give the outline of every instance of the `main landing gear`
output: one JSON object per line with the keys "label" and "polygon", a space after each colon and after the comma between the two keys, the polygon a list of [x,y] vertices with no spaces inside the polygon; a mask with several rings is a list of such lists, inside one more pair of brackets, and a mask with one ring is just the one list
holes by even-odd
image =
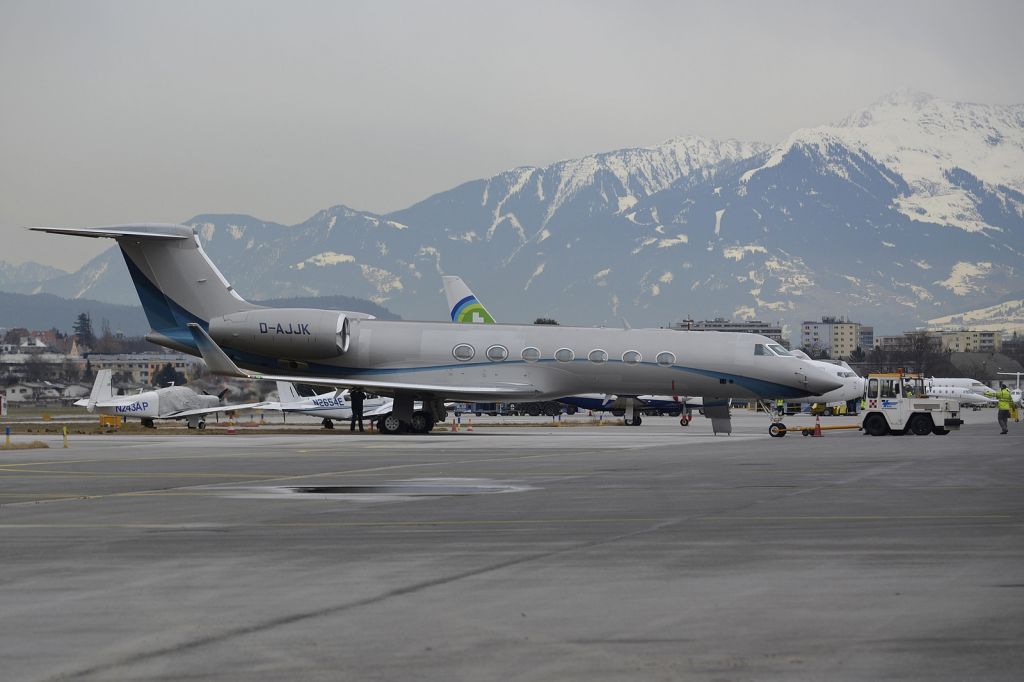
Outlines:
{"label": "main landing gear", "polygon": [[436,422],[430,414],[423,410],[412,413],[412,419],[405,423],[393,412],[382,415],[377,421],[377,427],[379,432],[383,434],[393,434],[406,432],[410,433],[423,434],[428,433],[433,429]]}

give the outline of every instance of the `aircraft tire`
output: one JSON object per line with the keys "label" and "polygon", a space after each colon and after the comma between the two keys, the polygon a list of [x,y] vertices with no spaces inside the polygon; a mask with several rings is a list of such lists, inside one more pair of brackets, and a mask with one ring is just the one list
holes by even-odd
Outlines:
{"label": "aircraft tire", "polygon": [[329,430],[334,428],[334,424],[330,418],[324,418],[322,421],[322,427]]}
{"label": "aircraft tire", "polygon": [[398,432],[401,428],[402,422],[392,413],[390,412],[383,415],[378,419],[378,431],[383,434],[393,434]]}
{"label": "aircraft tire", "polygon": [[204,430],[206,427],[206,423],[204,420],[200,420],[197,425],[198,430]]}
{"label": "aircraft tire", "polygon": [[632,424],[634,426],[639,426],[641,425],[643,420],[642,419],[641,415],[637,414],[636,416],[635,414]]}
{"label": "aircraft tire", "polygon": [[412,432],[420,434],[429,433],[433,427],[433,421],[429,415],[422,411],[417,411],[412,416],[412,420],[410,424],[410,428]]}
{"label": "aircraft tire", "polygon": [[151,418],[141,418],[141,425],[145,428],[155,428],[154,420]]}
{"label": "aircraft tire", "polygon": [[772,437],[776,437],[780,438],[786,436],[786,428],[784,424],[780,422],[774,423],[769,426],[769,435]]}

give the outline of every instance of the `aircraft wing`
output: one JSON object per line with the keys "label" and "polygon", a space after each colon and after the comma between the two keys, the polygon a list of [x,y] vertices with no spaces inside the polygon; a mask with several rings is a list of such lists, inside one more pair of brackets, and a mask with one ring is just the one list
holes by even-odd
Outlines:
{"label": "aircraft wing", "polygon": [[220,412],[233,412],[259,408],[265,405],[265,403],[250,403],[246,404],[221,405],[212,407],[187,410],[161,415],[158,419],[177,419]]}
{"label": "aircraft wing", "polygon": [[256,380],[300,382],[305,384],[335,388],[359,386],[376,392],[389,391],[400,391],[442,395],[452,397],[489,395],[498,398],[504,395],[521,395],[525,392],[538,392],[531,384],[506,383],[498,385],[480,386],[455,386],[440,384],[421,384],[417,383],[371,380],[362,378],[340,379],[294,375],[265,374],[243,370],[234,363],[198,323],[188,323],[188,327],[206,364],[213,374]]}

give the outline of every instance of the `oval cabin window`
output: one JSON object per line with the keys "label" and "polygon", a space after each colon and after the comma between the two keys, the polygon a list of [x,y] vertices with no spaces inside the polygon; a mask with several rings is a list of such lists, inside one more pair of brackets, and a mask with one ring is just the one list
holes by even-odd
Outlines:
{"label": "oval cabin window", "polygon": [[675,362],[676,358],[674,354],[670,352],[665,351],[658,354],[656,358],[657,363],[661,366],[666,367],[673,365]]}
{"label": "oval cabin window", "polygon": [[501,345],[493,345],[486,350],[486,356],[490,361],[497,362],[504,361],[508,356],[509,352],[507,348]]}
{"label": "oval cabin window", "polygon": [[458,360],[463,362],[472,360],[475,355],[475,350],[470,344],[458,344],[453,348],[452,353],[453,357]]}
{"label": "oval cabin window", "polygon": [[608,353],[601,349],[593,349],[588,355],[588,360],[593,363],[600,364],[607,362],[608,358]]}
{"label": "oval cabin window", "polygon": [[560,348],[555,352],[554,356],[557,361],[562,362],[570,362],[575,359],[574,353],[571,349],[567,348]]}
{"label": "oval cabin window", "polygon": [[528,347],[522,350],[521,355],[524,361],[529,362],[534,362],[539,361],[541,354],[538,348],[532,347]]}
{"label": "oval cabin window", "polygon": [[635,365],[639,364],[642,360],[642,356],[640,352],[635,350],[630,350],[623,353],[622,357],[622,361],[626,364],[631,365]]}

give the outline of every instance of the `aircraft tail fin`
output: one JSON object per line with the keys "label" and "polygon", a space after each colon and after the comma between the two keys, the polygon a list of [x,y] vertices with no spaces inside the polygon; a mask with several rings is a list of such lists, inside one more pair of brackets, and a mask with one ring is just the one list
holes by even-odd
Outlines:
{"label": "aircraft tail fin", "polygon": [[260,307],[247,302],[238,295],[205,253],[197,236],[189,226],[154,223],[81,228],[34,227],[30,230],[66,235],[113,238],[119,246],[152,330],[153,340],[164,345],[194,352],[195,346],[186,326],[190,322],[206,325],[211,318]]}
{"label": "aircraft tail fin", "polygon": [[97,403],[109,400],[113,398],[112,383],[112,369],[100,369],[97,373],[95,379],[86,407],[91,411]]}
{"label": "aircraft tail fin", "polygon": [[279,402],[285,403],[288,402],[299,402],[301,399],[294,384],[290,382],[280,381],[276,381],[279,397]]}
{"label": "aircraft tail fin", "polygon": [[452,322],[465,323],[492,324],[496,321],[459,276],[443,276],[442,281],[450,312]]}

